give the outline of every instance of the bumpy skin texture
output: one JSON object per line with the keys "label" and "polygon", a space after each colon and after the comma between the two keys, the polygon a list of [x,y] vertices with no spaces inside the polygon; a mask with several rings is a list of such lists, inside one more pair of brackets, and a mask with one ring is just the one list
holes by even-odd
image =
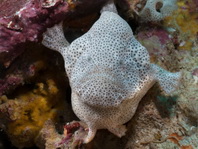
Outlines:
{"label": "bumpy skin texture", "polygon": [[84,139],[84,143],[90,142],[94,137],[97,129],[107,129],[111,132],[119,137],[125,136],[126,129],[123,124],[130,120],[133,116],[135,112],[139,102],[148,90],[157,80],[161,82],[163,90],[168,93],[174,90],[178,84],[178,80],[180,77],[180,73],[170,73],[155,65],[150,63],[149,59],[149,55],[147,51],[134,37],[131,29],[127,22],[118,15],[114,5],[112,4],[107,4],[101,11],[101,16],[87,33],[82,36],[71,43],[71,46],[63,37],[62,25],[60,24],[48,30],[48,32],[44,34],[43,44],[50,48],[61,52],[65,60],[65,67],[69,78],[72,91],[72,106],[75,113],[79,118],[81,120],[86,123],[89,129],[88,136]]}
{"label": "bumpy skin texture", "polygon": [[142,10],[139,14],[140,18],[141,16],[141,20],[142,22],[153,21],[159,21],[168,16],[171,15],[172,12],[177,9],[177,7],[176,0],[147,0],[146,4]]}

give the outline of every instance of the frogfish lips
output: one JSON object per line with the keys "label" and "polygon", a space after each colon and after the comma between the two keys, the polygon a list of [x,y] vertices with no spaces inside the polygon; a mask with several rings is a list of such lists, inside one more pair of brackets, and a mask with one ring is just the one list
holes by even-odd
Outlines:
{"label": "frogfish lips", "polygon": [[121,103],[122,100],[125,99],[127,93],[126,92],[122,83],[117,79],[110,75],[106,74],[95,74],[91,76],[87,76],[87,79],[85,80],[81,80],[78,87],[76,87],[76,92],[79,96],[81,100],[86,103],[91,105],[100,106],[115,106]]}

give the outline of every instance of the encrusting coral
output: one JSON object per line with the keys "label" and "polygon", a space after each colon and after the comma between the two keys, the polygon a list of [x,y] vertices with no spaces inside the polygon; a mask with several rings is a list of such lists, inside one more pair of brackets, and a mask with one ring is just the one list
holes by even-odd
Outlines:
{"label": "encrusting coral", "polygon": [[[198,30],[197,17],[198,19],[198,12],[196,14],[197,2],[192,0],[177,0],[178,9],[170,16],[161,21],[154,24],[140,24],[136,31],[138,40],[148,49],[152,62],[153,62],[171,71],[183,70],[183,74],[180,86],[174,94],[177,96],[162,96],[160,91],[157,91],[157,86],[154,86],[143,99],[139,106],[135,115],[132,120],[128,123],[127,127],[130,132],[127,137],[128,141],[126,148],[140,149],[145,149],[149,148],[156,149],[172,148],[185,149],[183,148],[193,149],[198,148],[197,135],[197,114],[198,94],[197,89],[198,85],[197,82],[198,54],[197,55],[198,48],[197,44],[198,44],[197,36]],[[165,111],[165,105],[172,105],[167,107]],[[142,134],[149,134],[146,136]]]}
{"label": "encrusting coral", "polygon": [[[50,120],[57,125],[64,125],[63,121],[65,122],[70,121],[74,119],[71,108],[67,105],[66,100],[70,101],[69,100],[69,94],[66,94],[67,89],[68,85],[64,69],[60,67],[63,66],[63,62],[61,58],[61,55],[57,53],[40,46],[36,46],[39,51],[35,51],[34,47],[29,45],[28,52],[21,55],[19,61],[15,61],[16,65],[10,69],[10,72],[16,71],[11,76],[8,72],[8,76],[16,79],[21,78],[23,84],[14,89],[14,91],[8,93],[0,97],[0,126],[3,131],[7,134],[10,140],[13,145],[19,148],[28,147],[34,146],[39,140],[36,139],[40,131],[44,126],[45,121]],[[20,62],[25,62],[21,65]]]}
{"label": "encrusting coral", "polygon": [[16,99],[8,99],[4,96],[1,97],[2,104],[0,105],[0,109],[1,113],[0,116],[1,120],[0,124],[1,124],[11,140],[14,145],[21,148],[24,147],[29,147],[35,145],[35,139],[40,131],[43,127],[45,121],[50,120],[54,122],[59,122],[59,117],[64,109],[63,101],[57,100],[61,98],[61,95],[54,81],[50,79],[43,83],[38,83],[36,88],[31,91],[27,92],[24,94],[20,93],[19,96],[15,97]]}
{"label": "encrusting coral", "polygon": [[[197,21],[198,17],[196,8],[198,7],[198,4],[195,2],[191,0],[182,1],[180,0],[176,3],[178,4],[178,8],[171,16],[167,17],[164,21],[164,26],[167,27],[172,28],[175,33],[176,34],[177,34],[178,49],[183,50],[190,50],[194,47],[197,47],[198,41],[197,37],[198,29],[198,25]],[[186,23],[187,22],[189,23]]]}
{"label": "encrusting coral", "polygon": [[65,62],[65,67],[70,83],[72,91],[72,106],[75,113],[81,120],[87,124],[88,130],[88,136],[84,139],[84,143],[90,142],[94,137],[97,129],[107,129],[114,134],[121,137],[125,134],[126,128],[123,124],[130,120],[133,116],[141,99],[145,94],[153,85],[157,81],[158,81],[163,90],[168,94],[175,90],[181,75],[180,73],[172,73],[168,72],[154,64],[150,64],[148,51],[134,38],[132,31],[127,23],[118,15],[114,4],[108,3],[101,11],[101,15],[100,17],[86,34],[69,44],[64,37],[62,26],[62,23],[50,29],[44,34],[43,43],[46,47],[59,51],[63,55]]}

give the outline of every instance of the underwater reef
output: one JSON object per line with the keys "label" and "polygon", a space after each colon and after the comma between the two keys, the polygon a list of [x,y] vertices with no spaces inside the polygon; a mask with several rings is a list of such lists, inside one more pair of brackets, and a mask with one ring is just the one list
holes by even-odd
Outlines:
{"label": "underwater reef", "polygon": [[87,135],[87,131],[84,129],[83,125],[75,115],[72,110],[71,103],[71,90],[68,78],[65,71],[63,57],[57,52],[44,47],[41,43],[43,37],[43,33],[50,27],[63,21],[64,33],[68,41],[71,42],[88,31],[95,21],[99,18],[101,9],[108,0],[4,0],[0,0],[0,112],[0,148],[4,149],[11,148],[41,148],[51,149],[60,148],[64,149],[69,148],[81,148],[94,149],[101,148],[108,149],[112,148],[119,149],[162,149],[166,148],[171,149],[177,148],[182,149],[194,149],[198,148],[198,52],[198,4],[197,0],[179,0],[175,1],[165,0],[116,0],[115,2],[119,15],[128,22],[133,31],[135,38],[148,50],[151,62],[158,65],[167,70],[173,72],[182,71],[182,76],[179,88],[170,95],[165,94],[159,89],[159,84],[155,84],[142,99],[132,119],[126,123],[127,130],[126,135],[121,138],[117,137],[105,130],[98,130],[94,140],[87,144],[83,144],[81,140]]}

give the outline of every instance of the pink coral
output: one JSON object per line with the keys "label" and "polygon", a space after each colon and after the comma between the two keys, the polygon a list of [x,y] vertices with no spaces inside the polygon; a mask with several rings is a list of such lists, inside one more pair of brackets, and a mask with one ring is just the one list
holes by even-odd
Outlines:
{"label": "pink coral", "polygon": [[198,68],[195,68],[192,73],[193,76],[197,76],[198,78]]}
{"label": "pink coral", "polygon": [[137,30],[141,30],[140,31],[137,35],[138,40],[146,47],[149,52],[150,56],[151,56],[151,60],[154,61],[159,58],[159,59],[163,59],[165,57],[169,54],[169,47],[174,46],[174,44],[177,44],[176,41],[173,36],[169,35],[169,33],[165,30],[163,28],[157,27],[152,28],[154,27],[149,26],[149,27],[142,29],[141,28]]}
{"label": "pink coral", "polygon": [[[20,3],[16,3],[16,6],[10,5],[15,8],[13,9],[16,10],[11,12],[13,13],[6,13],[10,9],[6,9],[7,5],[5,4],[11,4],[15,2],[14,0],[8,2],[4,1],[0,3],[0,8],[4,10],[5,15],[1,13],[0,24],[1,24],[0,29],[0,54],[4,53],[4,54],[1,60],[4,64],[4,66],[7,61],[11,61],[14,59],[24,51],[24,48],[20,47],[20,50],[16,50],[20,44],[21,44],[27,41],[34,41],[34,42],[38,41],[39,37],[39,36],[45,28],[54,22],[60,20],[60,18],[56,15],[61,15],[62,13],[66,13],[68,8],[67,3],[59,0],[57,3],[50,7],[50,9],[43,8],[42,4],[44,3],[43,1],[35,0],[26,2],[26,3],[23,1],[19,1],[24,4],[21,7]],[[54,11],[57,10],[59,11]]]}

